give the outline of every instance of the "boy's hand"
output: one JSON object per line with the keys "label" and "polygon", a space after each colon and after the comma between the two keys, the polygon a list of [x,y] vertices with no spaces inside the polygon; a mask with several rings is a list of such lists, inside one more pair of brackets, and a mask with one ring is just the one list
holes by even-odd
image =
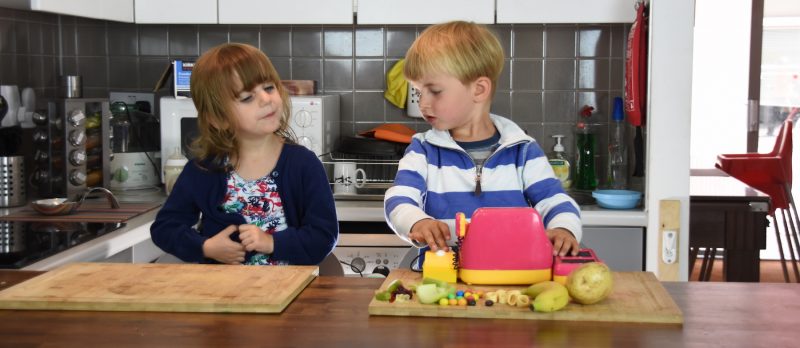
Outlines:
{"label": "boy's hand", "polygon": [[449,227],[444,223],[440,221],[432,219],[423,219],[414,224],[409,234],[409,238],[418,242],[427,244],[433,252],[440,250],[449,251],[449,248],[447,242],[451,237]]}
{"label": "boy's hand", "polygon": [[245,248],[240,244],[230,239],[231,234],[238,231],[237,226],[231,225],[221,231],[214,236],[206,240],[202,246],[204,256],[226,264],[240,264],[244,262],[245,252]]}
{"label": "boy's hand", "polygon": [[553,245],[553,255],[565,256],[568,252],[573,256],[577,256],[579,252],[579,244],[578,242],[571,232],[563,228],[547,229],[546,233]]}
{"label": "boy's hand", "polygon": [[239,225],[239,238],[243,247],[244,247],[246,251],[257,251],[266,254],[271,254],[274,250],[274,240],[272,235],[263,231],[258,226],[250,224]]}

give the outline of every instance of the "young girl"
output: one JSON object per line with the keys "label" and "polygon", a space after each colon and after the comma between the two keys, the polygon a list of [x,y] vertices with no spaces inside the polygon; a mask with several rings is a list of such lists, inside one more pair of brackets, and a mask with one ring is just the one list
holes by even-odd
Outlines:
{"label": "young girl", "polygon": [[289,129],[290,105],[288,96],[275,69],[265,54],[253,46],[231,43],[212,48],[198,59],[193,69],[190,83],[194,103],[197,109],[200,134],[194,144],[194,159],[185,166],[151,228],[152,239],[157,246],[187,262],[239,264],[280,264],[317,265],[333,250],[338,237],[338,225],[332,193],[323,166],[314,153],[292,142]]}

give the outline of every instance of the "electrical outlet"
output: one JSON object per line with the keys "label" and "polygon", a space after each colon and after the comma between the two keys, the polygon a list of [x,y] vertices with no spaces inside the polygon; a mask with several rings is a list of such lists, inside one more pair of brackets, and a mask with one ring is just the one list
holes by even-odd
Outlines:
{"label": "electrical outlet", "polygon": [[662,261],[667,264],[672,264],[676,262],[677,258],[677,240],[678,232],[675,230],[664,230],[662,234]]}

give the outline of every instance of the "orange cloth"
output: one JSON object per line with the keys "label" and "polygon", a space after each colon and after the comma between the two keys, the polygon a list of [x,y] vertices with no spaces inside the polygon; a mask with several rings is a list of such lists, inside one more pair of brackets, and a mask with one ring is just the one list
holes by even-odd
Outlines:
{"label": "orange cloth", "polygon": [[384,124],[367,131],[360,133],[361,136],[374,137],[374,138],[396,142],[409,144],[413,135],[416,134],[414,130],[402,124]]}

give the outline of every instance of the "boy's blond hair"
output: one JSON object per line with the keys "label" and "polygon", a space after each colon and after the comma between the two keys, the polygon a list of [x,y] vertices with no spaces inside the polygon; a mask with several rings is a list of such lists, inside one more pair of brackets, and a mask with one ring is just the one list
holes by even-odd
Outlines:
{"label": "boy's blond hair", "polygon": [[[257,48],[250,45],[237,43],[228,43],[211,48],[198,59],[193,68],[190,80],[192,98],[198,113],[198,127],[199,135],[192,145],[193,155],[200,159],[211,158],[214,165],[222,167],[226,158],[230,158],[238,151],[237,130],[235,111],[233,106],[242,91],[249,91],[263,83],[274,83],[276,88],[282,99],[283,111],[278,129],[275,133],[292,142],[294,140],[289,127],[289,119],[291,112],[288,94],[276,70],[266,55]],[[240,91],[237,87],[244,87]]]}
{"label": "boy's blond hair", "polygon": [[404,72],[405,77],[410,80],[418,80],[424,76],[436,73],[443,73],[453,76],[461,81],[465,85],[483,76],[488,77],[492,83],[492,95],[495,91],[498,79],[504,63],[503,50],[497,38],[485,26],[470,22],[457,21],[434,25],[424,30],[407,51]]}

